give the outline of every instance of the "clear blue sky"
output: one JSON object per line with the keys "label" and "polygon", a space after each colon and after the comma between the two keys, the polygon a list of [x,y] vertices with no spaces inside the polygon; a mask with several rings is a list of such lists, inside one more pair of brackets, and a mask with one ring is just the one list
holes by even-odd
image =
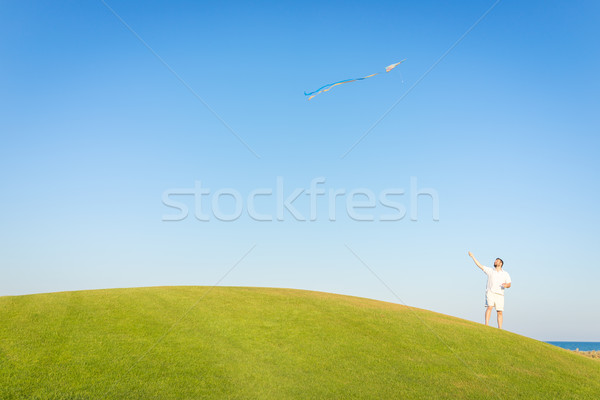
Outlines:
{"label": "clear blue sky", "polygon": [[[466,255],[470,249],[487,266],[501,256],[514,282],[506,298],[505,328],[540,340],[600,340],[597,255],[600,183],[599,172],[600,7],[597,2],[501,1],[426,77],[418,80],[494,2],[490,1],[444,2],[193,2],[135,3],[107,0],[107,4],[171,67],[171,71],[100,1],[68,2],[3,2],[0,8],[0,176],[1,180],[0,295],[98,288],[162,285],[214,285],[235,265],[220,285],[284,287],[334,292],[397,302],[483,322],[485,277]],[[297,221],[285,210],[284,221],[255,221],[247,215],[247,197],[254,189],[277,188],[278,176],[283,180],[286,198],[296,187],[308,189],[313,178],[325,177],[324,191],[367,189],[377,195],[383,190],[402,187],[407,194],[395,197],[408,211],[400,221],[356,221],[345,216],[343,198],[339,199],[336,222],[328,221],[328,196],[318,196],[316,221]],[[161,202],[165,190],[194,187],[196,180],[213,192],[230,187],[243,196],[243,215],[233,222],[195,220],[191,196],[178,198],[191,209],[187,219],[177,222],[162,221],[164,216],[178,213]],[[308,102],[303,94],[330,82],[368,75],[404,58],[408,60],[390,73],[335,88]],[[411,177],[415,177],[419,188],[433,188],[439,196],[439,221],[432,221],[432,198],[419,196],[419,221],[409,219]],[[276,214],[275,195],[256,198],[258,212]],[[392,105],[397,104],[351,152],[341,157]],[[302,194],[294,205],[308,218],[309,197]],[[232,196],[219,197],[223,213],[235,212]],[[358,212],[377,216],[393,210],[378,205]],[[361,258],[399,297],[394,296],[348,248]],[[253,150],[243,146],[221,119]],[[190,87],[219,117],[189,91]]]}

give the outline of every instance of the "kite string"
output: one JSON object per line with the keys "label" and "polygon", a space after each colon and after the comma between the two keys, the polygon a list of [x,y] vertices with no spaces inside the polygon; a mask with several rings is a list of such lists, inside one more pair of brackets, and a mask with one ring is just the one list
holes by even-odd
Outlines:
{"label": "kite string", "polygon": [[401,71],[399,71],[400,76],[401,80],[401,84],[404,84],[404,80],[403,75]]}

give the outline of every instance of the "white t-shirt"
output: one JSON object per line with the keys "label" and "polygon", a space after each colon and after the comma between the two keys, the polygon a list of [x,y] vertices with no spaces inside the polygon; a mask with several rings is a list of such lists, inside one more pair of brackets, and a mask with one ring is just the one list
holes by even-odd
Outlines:
{"label": "white t-shirt", "polygon": [[488,277],[486,291],[490,291],[497,294],[504,295],[504,287],[501,286],[501,284],[506,283],[511,283],[511,279],[509,273],[502,269],[498,271],[494,268],[484,266],[483,271]]}

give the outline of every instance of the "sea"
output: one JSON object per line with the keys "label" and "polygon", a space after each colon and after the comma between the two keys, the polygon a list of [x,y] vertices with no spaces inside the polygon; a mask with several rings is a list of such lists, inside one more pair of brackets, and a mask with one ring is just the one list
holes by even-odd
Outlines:
{"label": "sea", "polygon": [[579,349],[579,351],[600,351],[600,342],[582,342],[560,341],[548,341],[547,343],[566,349],[570,350],[574,350]]}

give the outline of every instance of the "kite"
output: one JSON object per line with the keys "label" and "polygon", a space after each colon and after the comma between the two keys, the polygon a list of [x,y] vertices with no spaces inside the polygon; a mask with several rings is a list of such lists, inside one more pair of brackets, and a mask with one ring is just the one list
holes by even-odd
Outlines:
{"label": "kite", "polygon": [[[305,96],[309,96],[307,100],[310,100],[317,95],[321,93],[326,92],[330,90],[334,87],[338,85],[357,81],[366,79],[374,76],[380,73],[375,73],[361,78],[349,79],[325,85],[318,89],[312,92],[308,93],[304,92]],[[385,68],[386,73],[389,72],[406,60],[405,59],[398,62],[390,65]]]}

